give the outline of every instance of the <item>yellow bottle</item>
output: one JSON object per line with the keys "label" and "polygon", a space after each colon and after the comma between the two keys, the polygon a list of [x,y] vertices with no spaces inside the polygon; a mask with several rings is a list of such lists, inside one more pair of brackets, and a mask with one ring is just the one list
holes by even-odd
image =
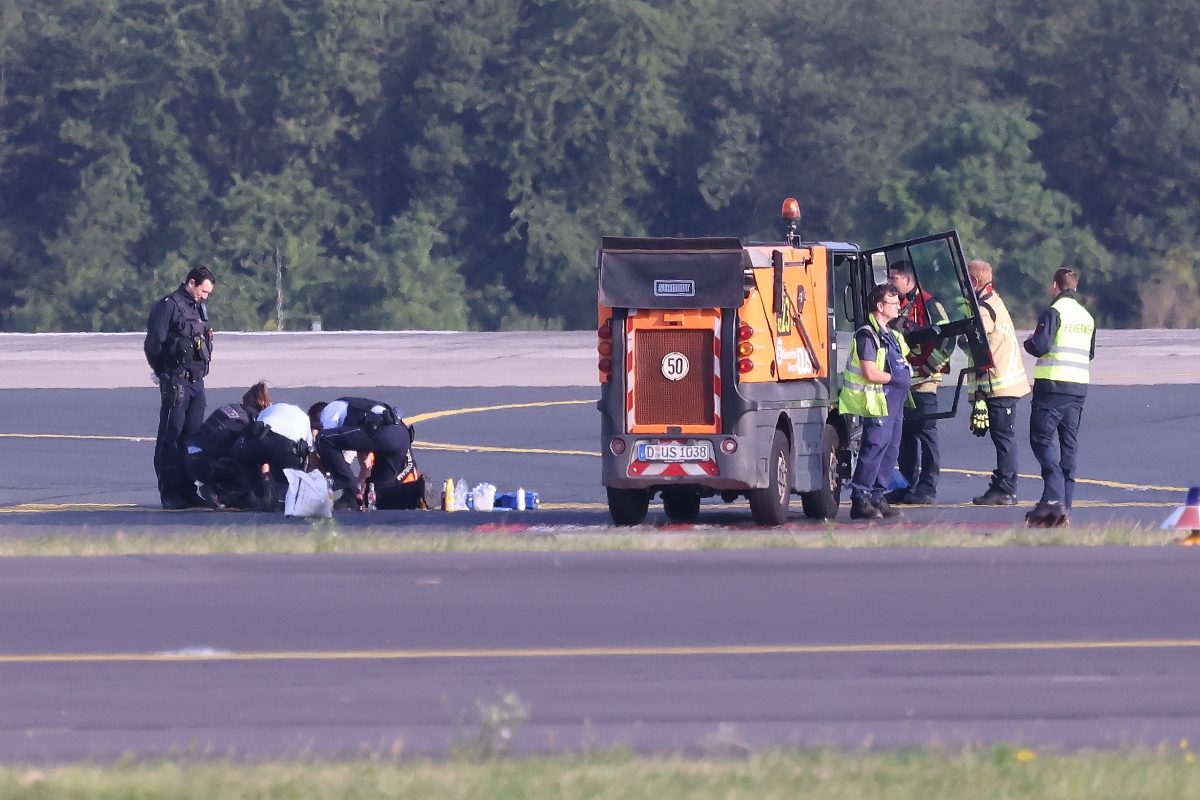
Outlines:
{"label": "yellow bottle", "polygon": [[455,510],[454,495],[454,482],[452,478],[447,478],[444,485],[442,503],[442,509],[445,511],[451,511]]}

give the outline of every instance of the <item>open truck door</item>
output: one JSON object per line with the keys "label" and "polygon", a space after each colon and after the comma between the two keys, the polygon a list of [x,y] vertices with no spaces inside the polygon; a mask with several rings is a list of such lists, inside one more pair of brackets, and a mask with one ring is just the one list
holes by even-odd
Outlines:
{"label": "open truck door", "polygon": [[966,262],[956,230],[903,241],[864,251],[863,256],[872,271],[875,284],[888,281],[888,265],[905,260],[912,264],[916,279],[917,291],[929,292],[945,311],[947,321],[909,331],[905,335],[910,346],[930,345],[934,348],[954,349],[949,366],[949,375],[938,395],[937,412],[920,417],[937,419],[955,416],[964,380],[967,374],[991,368],[992,359],[980,315],[979,305],[966,268]]}

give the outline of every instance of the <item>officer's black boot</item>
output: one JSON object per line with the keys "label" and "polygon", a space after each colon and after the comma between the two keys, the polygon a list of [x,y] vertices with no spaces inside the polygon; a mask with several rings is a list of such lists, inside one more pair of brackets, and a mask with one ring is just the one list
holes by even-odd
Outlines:
{"label": "officer's black boot", "polygon": [[883,516],[879,509],[873,504],[870,497],[866,495],[852,498],[852,502],[850,514],[851,519],[860,520],[870,520],[881,519]]}
{"label": "officer's black boot", "polygon": [[897,509],[892,508],[888,501],[885,497],[874,497],[870,500],[884,519],[891,519],[902,516],[902,513]]}
{"label": "officer's black boot", "polygon": [[279,510],[279,504],[275,494],[275,489],[274,482],[269,472],[268,473],[263,475],[261,482],[261,491],[259,495],[257,510],[263,512],[273,512]]}
{"label": "officer's black boot", "polygon": [[226,509],[220,498],[212,488],[205,484],[201,484],[197,491],[198,495],[207,507],[218,511]]}

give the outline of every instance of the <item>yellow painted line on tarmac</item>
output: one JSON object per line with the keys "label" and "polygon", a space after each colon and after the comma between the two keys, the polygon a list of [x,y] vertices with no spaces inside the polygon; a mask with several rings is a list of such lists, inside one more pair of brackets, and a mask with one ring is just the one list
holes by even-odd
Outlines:
{"label": "yellow painted line on tarmac", "polygon": [[468,453],[472,452],[549,455],[582,456],[599,457],[601,453],[597,452],[578,450],[566,450],[539,448],[500,447],[492,446],[470,445],[463,445],[433,442],[429,442],[418,439],[413,446],[418,451],[424,449]]}
{"label": "yellow painted line on tarmac", "polygon": [[114,435],[53,434],[35,433],[0,433],[0,438],[27,439],[48,439],[81,440],[125,441],[134,442],[152,442],[156,441],[155,437],[145,437]]}
{"label": "yellow painted line on tarmac", "polygon": [[9,506],[0,506],[0,514],[11,513],[32,513],[54,511],[83,510],[125,510],[143,508],[137,504],[117,503],[98,503],[73,502],[69,503],[25,503]]}
{"label": "yellow painted line on tarmac", "polygon": [[[1095,485],[1110,488],[1140,491],[1154,491],[1187,492],[1189,487],[1165,486],[1126,483],[1096,479],[1076,478],[1075,483],[1080,484]],[[957,468],[950,468],[942,467],[941,472],[955,473],[972,476],[991,476],[993,471],[976,470]],[[1031,480],[1041,480],[1040,474],[1019,474],[1019,477]]]}
{"label": "yellow painted line on tarmac", "polygon": [[1148,639],[1142,640],[973,642],[742,645],[680,646],[626,646],[453,649],[331,650],[297,650],[237,652],[204,649],[195,651],[103,653],[40,653],[0,655],[0,664],[259,662],[306,661],[310,662],[359,661],[580,658],[613,657],[673,657],[954,653],[984,652],[1047,652],[1200,649],[1200,639]]}
{"label": "yellow painted line on tarmac", "polygon": [[608,503],[590,502],[539,502],[538,509],[543,510],[595,510],[608,511]]}
{"label": "yellow painted line on tarmac", "polygon": [[534,402],[514,403],[477,407],[471,407],[423,413],[405,417],[405,421],[411,424],[429,420],[472,413],[480,413],[499,410],[548,407],[569,405],[592,404],[596,403],[596,399],[588,399],[586,400],[539,401]]}

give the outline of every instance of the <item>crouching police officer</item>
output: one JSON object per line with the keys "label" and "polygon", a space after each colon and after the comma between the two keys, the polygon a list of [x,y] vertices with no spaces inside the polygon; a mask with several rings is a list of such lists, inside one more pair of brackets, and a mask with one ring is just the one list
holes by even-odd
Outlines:
{"label": "crouching police officer", "polygon": [[[322,467],[333,478],[333,489],[344,491],[338,507],[351,507],[355,496],[360,496],[368,483],[374,483],[377,507],[388,509],[413,509],[425,507],[425,479],[417,469],[411,451],[413,429],[403,421],[393,407],[377,401],[350,397],[337,399],[321,408],[318,403],[309,412],[318,419],[320,429],[316,439],[316,448]],[[357,453],[363,469],[357,477],[343,453],[349,451]]]}
{"label": "crouching police officer", "polygon": [[156,303],[150,313],[144,345],[145,356],[159,383],[161,405],[154,457],[154,464],[162,506],[169,510],[204,504],[188,476],[185,466],[185,444],[200,429],[205,413],[204,378],[209,370],[213,342],[205,302],[214,288],[215,280],[211,270],[202,266],[190,270],[185,281],[176,291]]}
{"label": "crouching police officer", "polygon": [[260,381],[245,392],[239,404],[230,403],[222,405],[208,417],[195,435],[188,440],[186,462],[188,477],[201,484],[197,491],[204,502],[212,508],[219,510],[224,507],[217,486],[226,486],[237,480],[237,465],[231,457],[234,445],[242,434],[264,409],[271,405],[271,398],[267,385]]}
{"label": "crouching police officer", "polygon": [[313,437],[307,414],[298,406],[287,403],[273,403],[261,412],[256,420],[247,427],[232,449],[230,457],[235,465],[235,478],[227,484],[213,487],[221,503],[226,507],[262,511],[280,511],[288,488],[284,469],[306,470],[313,443]]}

